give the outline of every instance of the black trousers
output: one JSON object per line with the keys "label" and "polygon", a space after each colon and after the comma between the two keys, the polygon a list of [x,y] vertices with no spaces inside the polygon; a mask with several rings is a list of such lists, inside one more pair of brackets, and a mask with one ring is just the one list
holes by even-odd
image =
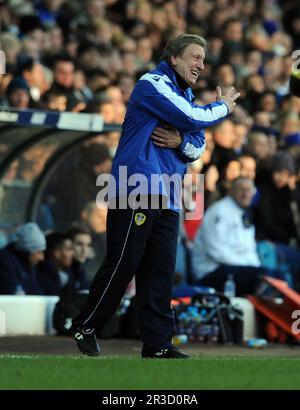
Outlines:
{"label": "black trousers", "polygon": [[143,346],[142,354],[150,354],[161,348],[170,346],[174,331],[174,316],[171,306],[172,291],[174,279],[179,219],[179,214],[175,211],[159,209],[154,210],[146,209],[109,209],[107,220],[107,251],[106,256],[91,285],[89,296],[79,316],[73,320],[73,328],[93,328],[101,330],[118,308],[127,287],[134,275],[136,280],[136,298],[139,321],[139,331]]}
{"label": "black trousers", "polygon": [[203,278],[195,283],[198,284],[196,285],[213,287],[218,291],[223,292],[225,282],[228,278],[229,274],[233,275],[234,280],[236,285],[236,296],[242,296],[255,293],[260,282],[263,276],[271,276],[275,278],[285,280],[284,275],[280,271],[276,270],[272,270],[261,267],[242,266],[226,265],[222,265],[214,271],[208,274]]}

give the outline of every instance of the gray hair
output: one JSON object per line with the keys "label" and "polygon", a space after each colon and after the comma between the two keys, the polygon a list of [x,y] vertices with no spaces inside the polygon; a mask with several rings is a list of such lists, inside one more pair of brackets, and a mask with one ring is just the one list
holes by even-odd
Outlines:
{"label": "gray hair", "polygon": [[161,60],[164,60],[170,62],[170,58],[173,56],[177,56],[181,54],[188,45],[193,44],[197,44],[201,46],[201,47],[205,47],[206,45],[206,40],[202,37],[198,35],[194,34],[182,34],[169,41],[166,46],[161,57]]}

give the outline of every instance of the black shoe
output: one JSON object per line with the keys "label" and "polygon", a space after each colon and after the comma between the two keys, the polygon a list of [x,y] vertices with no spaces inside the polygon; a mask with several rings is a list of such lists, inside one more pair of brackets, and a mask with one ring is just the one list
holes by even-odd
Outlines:
{"label": "black shoe", "polygon": [[99,356],[100,354],[100,350],[99,346],[94,329],[78,329],[73,333],[73,337],[80,351],[84,354],[90,356]]}
{"label": "black shoe", "polygon": [[143,355],[143,358],[148,358],[167,359],[189,359],[190,357],[189,355],[182,352],[173,346],[168,348],[163,348],[156,352],[150,355]]}

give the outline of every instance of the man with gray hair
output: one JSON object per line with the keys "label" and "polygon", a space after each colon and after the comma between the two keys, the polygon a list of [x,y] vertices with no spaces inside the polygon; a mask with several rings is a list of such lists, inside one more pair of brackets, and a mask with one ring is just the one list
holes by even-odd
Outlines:
{"label": "man with gray hair", "polygon": [[[131,94],[119,144],[113,163],[112,174],[115,179],[116,192],[111,193],[111,204],[115,203],[115,208],[109,207],[107,223],[107,251],[105,259],[91,285],[89,298],[78,317],[73,320],[74,337],[78,347],[83,354],[96,356],[100,353],[94,330],[101,330],[116,310],[128,285],[135,273],[136,281],[136,297],[139,319],[139,332],[143,343],[142,358],[152,358],[185,359],[189,357],[172,346],[172,337],[174,333],[174,316],[171,306],[172,289],[174,280],[179,214],[173,184],[169,192],[164,182],[157,184],[153,176],[177,176],[180,184],[187,168],[186,164],[199,158],[205,150],[205,140],[204,129],[221,121],[232,111],[239,93],[233,88],[223,92],[218,86],[215,102],[202,106],[195,104],[192,89],[204,67],[205,51],[205,40],[200,36],[189,34],[183,34],[170,41],[167,45],[162,56],[162,60],[154,70],[141,77]],[[135,186],[128,182],[138,175],[142,175],[146,183],[137,196]],[[127,178],[122,178],[120,168],[126,166]],[[156,198],[155,207],[148,203],[149,198]]]}
{"label": "man with gray hair", "polygon": [[255,190],[254,183],[252,179],[245,177],[238,177],[233,181],[231,189],[228,195],[213,204],[205,213],[203,221],[196,238],[193,253],[193,266],[195,274],[195,283],[202,286],[209,286],[223,292],[225,282],[231,274],[236,284],[236,292],[238,296],[254,293],[259,283],[261,276],[266,275],[272,276],[283,279],[285,277],[278,271],[272,270],[268,270],[262,267],[257,250],[257,246],[255,238],[255,230],[249,210]]}

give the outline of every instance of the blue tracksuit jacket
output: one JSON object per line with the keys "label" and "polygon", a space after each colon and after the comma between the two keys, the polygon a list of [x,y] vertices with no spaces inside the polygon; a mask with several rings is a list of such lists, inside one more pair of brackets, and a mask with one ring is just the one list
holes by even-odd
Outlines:
{"label": "blue tracksuit jacket", "polygon": [[[191,162],[199,158],[205,150],[205,139],[204,128],[216,124],[224,119],[228,113],[228,109],[225,103],[220,101],[209,104],[205,106],[200,106],[194,103],[194,96],[190,87],[184,90],[179,87],[174,71],[167,62],[162,60],[154,70],[142,76],[136,85],[131,95],[122,129],[122,133],[118,148],[113,162],[112,173],[116,180],[117,186],[117,195],[122,195],[130,192],[139,185],[135,177],[128,178],[134,174],[142,174],[147,183],[148,193],[154,194],[169,195],[169,208],[174,209],[173,192],[166,191],[164,183],[158,184],[151,179],[151,175],[170,175],[178,174],[182,179],[186,171],[186,163]],[[156,126],[168,124],[177,128],[182,137],[182,144],[176,149],[161,148],[154,145],[150,137]],[[119,166],[127,166],[127,178],[119,175]]]}

